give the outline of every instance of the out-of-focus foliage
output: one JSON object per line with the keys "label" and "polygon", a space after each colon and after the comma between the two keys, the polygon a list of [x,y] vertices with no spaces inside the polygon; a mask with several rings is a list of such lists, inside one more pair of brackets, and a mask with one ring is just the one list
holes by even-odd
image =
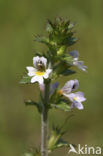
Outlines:
{"label": "out-of-focus foliage", "polygon": [[[23,155],[24,156],[41,156],[40,151],[41,150],[35,149],[35,151],[33,150],[32,152],[28,152]],[[33,151],[34,151],[34,152],[33,153]]]}
{"label": "out-of-focus foliage", "polygon": [[68,142],[63,140],[62,137],[65,133],[65,131],[61,131],[63,130],[59,127],[53,127],[51,134],[48,141],[48,147],[49,153],[50,153],[56,149],[62,147],[69,147],[69,143]]}
{"label": "out-of-focus foliage", "polygon": [[[37,111],[33,105],[27,109],[24,104],[24,99],[38,99],[37,85],[32,86],[28,84],[26,87],[22,86],[18,83],[22,77],[22,73],[25,72],[25,67],[32,64],[31,60],[38,48],[38,54],[42,49],[45,54],[46,47],[34,42],[34,34],[44,34],[44,22],[48,19],[54,19],[54,17],[59,16],[66,17],[71,20],[75,23],[75,32],[74,36],[79,37],[77,42],[72,49],[72,45],[68,50],[69,51],[76,49],[80,52],[80,59],[85,61],[85,62],[88,67],[88,75],[78,71],[77,77],[80,81],[80,89],[86,93],[87,100],[85,104],[85,109],[80,112],[76,110],[77,112],[74,118],[70,119],[66,126],[68,132],[66,135],[66,140],[71,142],[77,144],[79,143],[83,145],[85,144],[102,146],[103,142],[103,127],[102,123],[103,113],[103,103],[102,105],[103,98],[102,94],[103,94],[102,84],[103,78],[102,67],[103,69],[103,60],[102,62],[103,54],[103,22],[102,18],[103,10],[103,1],[89,0],[84,1],[82,0],[71,0],[55,1],[45,0],[45,2],[40,0],[36,1],[30,0],[15,1],[11,0],[10,1],[2,0],[0,2],[0,20],[1,18],[0,27],[0,80],[0,155],[5,156],[16,156],[21,155],[28,146],[28,145],[32,145],[37,146],[40,142],[40,117],[37,112]],[[53,122],[60,125],[64,119],[66,115],[61,110],[59,112],[54,110],[50,112],[50,127]],[[67,154],[68,150],[58,150],[52,154],[53,156],[58,155],[62,156]],[[72,79],[66,77],[65,80]],[[64,80],[61,80],[62,84],[64,84]],[[72,74],[72,78],[76,78]]]}

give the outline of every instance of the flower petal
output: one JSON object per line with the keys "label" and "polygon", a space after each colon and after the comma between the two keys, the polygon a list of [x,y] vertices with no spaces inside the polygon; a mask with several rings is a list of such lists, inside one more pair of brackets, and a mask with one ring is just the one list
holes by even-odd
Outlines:
{"label": "flower petal", "polygon": [[75,97],[76,97],[76,94],[75,93],[71,93],[67,95],[67,96],[71,102],[73,102]]}
{"label": "flower petal", "polygon": [[78,80],[69,80],[71,81],[67,81],[62,89],[63,93],[64,94],[68,94],[72,91],[74,91],[79,87],[79,83]]}
{"label": "flower petal", "polygon": [[43,84],[44,82],[44,80],[42,76],[37,76],[37,80],[39,84]]}
{"label": "flower petal", "polygon": [[87,67],[88,66],[85,66],[83,61],[77,61],[77,67],[83,71],[86,71]]}
{"label": "flower petal", "polygon": [[50,74],[52,71],[52,69],[46,69],[46,73]]}
{"label": "flower petal", "polygon": [[33,78],[32,76],[31,83],[39,82],[37,83],[42,84],[43,84],[43,77],[41,76],[34,76]]}
{"label": "flower petal", "polygon": [[29,71],[27,72],[34,71],[35,71],[35,68],[30,66],[29,66],[25,68]]}
{"label": "flower petal", "polygon": [[74,58],[78,58],[77,59],[79,58],[79,54],[78,51],[75,50],[68,53]]}
{"label": "flower petal", "polygon": [[35,73],[34,72],[30,72],[29,71],[28,76],[31,76],[29,77],[35,76]]}
{"label": "flower petal", "polygon": [[48,73],[44,72],[46,73],[42,76],[46,79],[49,77]]}
{"label": "flower petal", "polygon": [[31,82],[32,83],[38,82],[37,81],[37,76],[33,76],[35,77],[32,77]]}
{"label": "flower petal", "polygon": [[84,98],[84,93],[79,91],[80,92],[76,92],[75,94],[77,98],[78,103],[79,102],[82,102],[86,100],[85,96]]}
{"label": "flower petal", "polygon": [[43,76],[46,80],[49,76],[49,74],[50,74],[52,70],[51,69],[47,69],[44,75]]}
{"label": "flower petal", "polygon": [[84,109],[84,105],[83,107],[82,103],[78,102],[73,102],[71,106],[71,109],[75,108],[75,107],[79,109],[80,110]]}
{"label": "flower petal", "polygon": [[35,74],[36,69],[33,67],[26,67],[26,68],[28,71],[28,76],[34,76]]}
{"label": "flower petal", "polygon": [[79,81],[75,79],[74,82],[74,83],[72,87],[72,91],[74,91],[78,89],[79,85]]}
{"label": "flower petal", "polygon": [[41,58],[40,56],[40,62],[41,60],[46,68],[47,60],[46,58],[42,56]]}
{"label": "flower petal", "polygon": [[37,65],[38,60],[39,62],[40,57],[38,56],[34,57],[33,58],[33,63],[36,68]]}

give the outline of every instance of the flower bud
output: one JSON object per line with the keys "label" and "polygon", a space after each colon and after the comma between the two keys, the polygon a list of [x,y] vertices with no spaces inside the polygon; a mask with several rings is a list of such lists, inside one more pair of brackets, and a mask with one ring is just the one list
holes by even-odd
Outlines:
{"label": "flower bud", "polygon": [[66,46],[61,46],[57,52],[57,56],[58,54],[59,56],[64,54],[65,50],[66,50]]}

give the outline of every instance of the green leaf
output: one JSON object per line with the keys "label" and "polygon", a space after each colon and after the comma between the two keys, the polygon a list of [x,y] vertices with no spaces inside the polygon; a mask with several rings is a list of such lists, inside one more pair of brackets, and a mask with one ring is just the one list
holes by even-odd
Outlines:
{"label": "green leaf", "polygon": [[48,45],[49,43],[49,39],[46,37],[37,35],[36,37],[35,35],[34,41],[35,41],[46,44]]}
{"label": "green leaf", "polygon": [[25,100],[25,105],[28,106],[36,106],[39,112],[41,112],[42,108],[42,107],[41,103],[38,103],[31,100],[27,100],[26,102]]}
{"label": "green leaf", "polygon": [[68,56],[64,56],[63,59],[67,64],[72,64],[73,58],[72,57],[67,55]]}
{"label": "green leaf", "polygon": [[27,76],[23,76],[23,77],[20,82],[20,84],[27,84],[31,83],[31,77]]}
{"label": "green leaf", "polygon": [[52,108],[56,108],[64,111],[70,111],[70,106],[66,103],[64,102],[59,103],[61,104],[51,104],[51,105]]}
{"label": "green leaf", "polygon": [[70,37],[72,38],[67,38],[66,43],[69,47],[70,46],[76,43],[78,39],[75,37]]}
{"label": "green leaf", "polygon": [[65,147],[69,147],[69,146],[68,142],[65,141],[61,138],[60,138],[57,143],[55,147],[56,148]]}
{"label": "green leaf", "polygon": [[61,131],[63,130],[59,127],[53,127],[53,129],[50,137],[49,138],[48,143],[48,147],[49,153],[53,151],[58,148],[63,147],[68,147],[69,145],[67,142],[62,139],[62,137],[65,133],[65,131]]}
{"label": "green leaf", "polygon": [[72,74],[75,74],[76,72],[72,70],[68,69],[65,70],[61,73],[59,73],[65,76],[68,76]]}

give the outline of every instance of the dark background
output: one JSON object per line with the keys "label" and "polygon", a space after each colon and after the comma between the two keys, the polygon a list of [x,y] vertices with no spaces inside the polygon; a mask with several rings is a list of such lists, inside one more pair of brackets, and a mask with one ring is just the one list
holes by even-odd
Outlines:
{"label": "dark background", "polygon": [[[37,89],[38,85],[24,85],[19,85],[19,81],[25,71],[25,67],[32,64],[32,57],[34,56],[34,52],[37,51],[45,50],[47,49],[43,46],[33,42],[33,34],[45,34],[44,28],[45,28],[47,18],[54,19],[54,17],[59,16],[65,17],[71,20],[76,23],[76,35],[79,39],[76,45],[71,48],[76,49],[80,52],[80,59],[85,61],[85,63],[88,67],[88,73],[84,73],[77,70],[79,72],[77,74],[67,78],[70,79],[79,79],[80,83],[80,90],[85,92],[87,100],[84,104],[85,109],[82,111],[74,110],[72,114],[74,115],[68,122],[65,127],[68,129],[68,132],[64,138],[71,143],[79,144],[83,145],[88,144],[88,146],[101,146],[102,148],[103,142],[103,89],[103,82],[103,1],[101,0],[56,0],[36,0],[20,0],[16,1],[12,0],[0,0],[0,155],[5,156],[18,156],[22,154],[28,147],[33,146],[39,147],[40,139],[40,116],[37,111],[35,107],[25,107],[24,103],[24,99],[35,98],[37,99],[38,94]],[[64,120],[70,113],[63,113],[62,111],[52,110],[49,116],[49,124],[51,129],[52,122],[53,123],[60,125],[62,124]],[[68,149],[64,149],[58,150],[50,155],[67,155]],[[66,81],[62,81],[62,85]]]}

